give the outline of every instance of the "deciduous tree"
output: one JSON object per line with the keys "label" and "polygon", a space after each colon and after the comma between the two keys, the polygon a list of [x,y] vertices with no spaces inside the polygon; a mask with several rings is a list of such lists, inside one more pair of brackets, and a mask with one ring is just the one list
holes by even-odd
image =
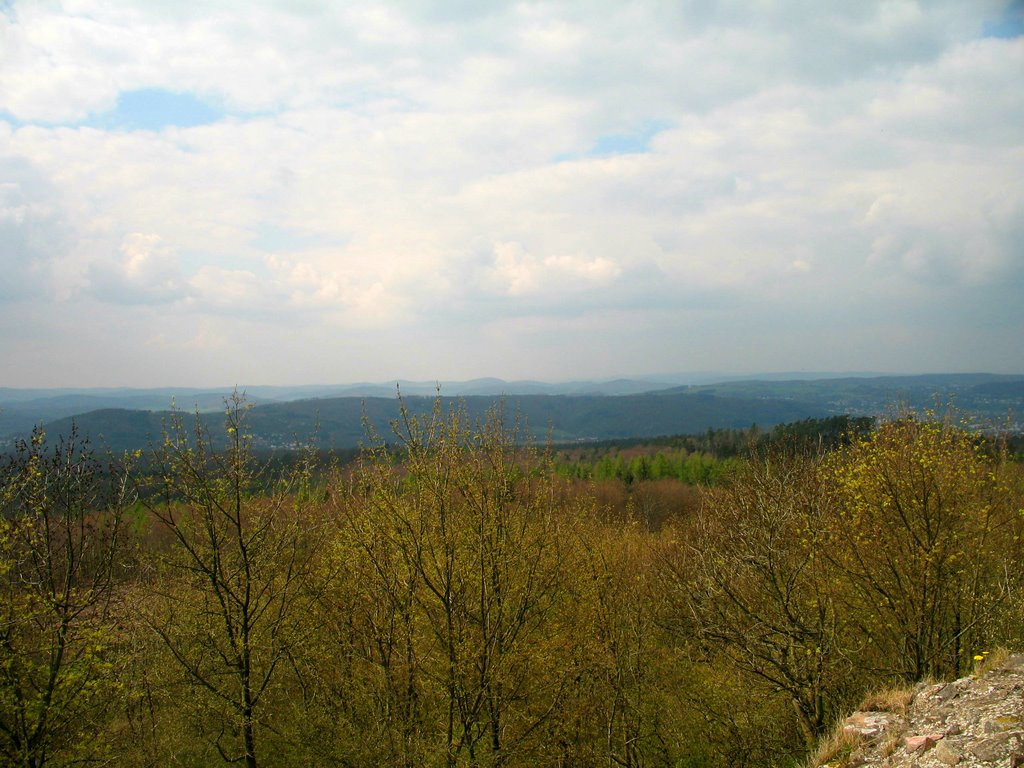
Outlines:
{"label": "deciduous tree", "polygon": [[836,511],[829,488],[820,480],[815,459],[774,455],[752,460],[722,488],[708,490],[693,531],[683,540],[674,557],[667,561],[677,607],[670,619],[682,636],[694,636],[714,659],[723,659],[751,681],[788,697],[809,748],[832,721],[844,660],[837,646],[841,636],[833,595],[833,578],[822,552],[822,530]]}
{"label": "deciduous tree", "polygon": [[387,712],[400,732],[401,762],[407,764],[432,743],[438,744],[437,757],[445,764],[498,765],[538,749],[540,728],[554,715],[569,669],[556,663],[558,655],[567,658],[571,648],[551,640],[559,603],[565,598],[563,562],[567,543],[555,493],[556,476],[549,460],[518,447],[515,433],[495,411],[481,424],[470,424],[461,410],[443,412],[439,400],[431,414],[421,417],[404,412],[395,434],[401,446],[398,467],[382,447],[355,474],[351,491],[339,516],[368,566],[373,586],[362,625],[373,630],[367,658],[385,675]]}
{"label": "deciduous tree", "polygon": [[225,762],[243,762],[251,768],[258,765],[259,735],[274,732],[264,715],[268,702],[290,672],[290,665],[311,629],[307,621],[322,574],[314,565],[321,533],[301,487],[302,471],[274,480],[263,475],[253,455],[245,423],[246,403],[237,392],[227,403],[225,426],[228,447],[218,452],[198,417],[192,435],[176,417],[157,456],[155,471],[159,493],[149,497],[149,510],[172,544],[157,557],[144,618],[202,707],[211,741]]}
{"label": "deciduous tree", "polygon": [[981,439],[947,419],[904,417],[887,423],[833,456],[827,466],[828,481],[836,487],[841,513],[829,528],[829,554],[846,577],[845,610],[875,651],[863,654],[878,671],[917,681],[927,675],[954,676],[968,669],[972,655],[989,642],[989,623],[1000,603],[1006,600],[1020,570],[1015,543],[1020,532],[1020,511],[1011,503],[1014,496],[1003,480],[1000,457],[990,453]]}
{"label": "deciduous tree", "polygon": [[0,489],[0,755],[4,764],[31,767],[77,763],[100,757],[105,745],[91,737],[104,726],[118,692],[118,630],[111,610],[123,555],[125,507],[130,498],[124,467],[102,466],[74,429],[55,446],[48,446],[41,430],[34,433],[30,441],[19,443],[15,454],[3,468]]}

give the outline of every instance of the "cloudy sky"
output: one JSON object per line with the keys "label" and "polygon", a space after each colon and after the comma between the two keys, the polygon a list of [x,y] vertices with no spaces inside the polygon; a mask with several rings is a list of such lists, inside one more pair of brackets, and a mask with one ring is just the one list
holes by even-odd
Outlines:
{"label": "cloudy sky", "polygon": [[0,1],[0,386],[289,384],[488,376],[553,380],[694,371],[1024,371],[1024,3],[995,0],[812,2],[808,0],[577,2],[230,0],[206,2]]}

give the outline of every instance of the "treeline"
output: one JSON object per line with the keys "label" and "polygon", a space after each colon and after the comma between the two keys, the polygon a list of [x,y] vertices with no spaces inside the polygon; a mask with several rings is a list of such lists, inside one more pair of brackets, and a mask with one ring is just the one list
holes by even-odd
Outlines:
{"label": "treeline", "polygon": [[[601,482],[561,476],[554,450],[526,449],[516,426],[496,411],[480,422],[440,404],[426,416],[402,415],[389,448],[379,437],[352,465],[325,472],[313,451],[270,469],[252,453],[244,401],[235,398],[225,414],[226,450],[216,450],[202,423],[176,419],[153,454],[104,467],[73,436],[52,446],[38,434],[2,467],[0,498],[0,763],[12,765],[245,766],[796,766],[838,715],[868,689],[886,683],[962,674],[983,650],[1020,641],[1024,477],[1006,452],[944,419],[906,417],[828,443],[819,439],[766,445],[711,486],[688,487],[670,478],[634,482],[624,506],[601,500]],[[686,500],[652,526],[642,508],[644,489],[667,484],[683,489]]]}
{"label": "treeline", "polygon": [[651,480],[674,479],[689,485],[715,485],[742,463],[738,459],[772,450],[795,451],[829,451],[870,432],[875,423],[873,418],[844,415],[818,419],[812,418],[777,426],[767,432],[754,425],[747,429],[710,429],[697,435],[678,435],[647,439],[611,440],[570,447],[559,446],[555,468],[561,476],[590,480],[619,480],[629,484]]}
{"label": "treeline", "polygon": [[634,483],[652,480],[672,479],[691,485],[710,485],[719,483],[739,461],[735,459],[720,459],[708,454],[679,449],[664,451],[658,450],[651,454],[641,448],[631,450],[610,452],[595,460],[563,458],[556,462],[556,470],[561,476],[586,480],[618,480],[630,485]]}

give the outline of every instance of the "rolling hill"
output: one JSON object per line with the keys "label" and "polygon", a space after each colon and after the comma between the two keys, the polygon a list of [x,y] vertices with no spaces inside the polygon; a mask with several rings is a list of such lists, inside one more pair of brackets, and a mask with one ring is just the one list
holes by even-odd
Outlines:
{"label": "rolling hill", "polygon": [[[613,396],[525,395],[500,399],[489,395],[441,399],[443,409],[463,406],[472,419],[482,419],[488,410],[500,406],[508,419],[520,419],[536,439],[563,442],[701,432],[708,429],[749,427],[753,422],[765,427],[806,418],[830,415],[816,406],[800,402],[729,397],[703,393],[674,393]],[[390,424],[401,416],[398,398],[348,398],[315,399],[255,405],[247,417],[256,448],[285,449],[301,445],[315,436],[317,444],[326,448],[352,448],[369,441],[365,424],[385,439],[392,435]],[[170,423],[172,413],[110,409],[103,409],[50,422],[44,426],[49,435],[67,434],[74,421],[81,434],[116,452],[158,444],[164,427]],[[403,400],[412,414],[428,415],[435,399],[416,395]],[[220,414],[198,414],[204,428],[216,437],[220,432]],[[194,425],[195,414],[180,414],[186,425]]]}
{"label": "rolling hill", "polygon": [[[501,401],[508,416],[519,416],[536,438],[565,442],[703,432],[708,429],[764,426],[840,414],[887,416],[901,408],[943,408],[950,403],[969,415],[979,427],[996,426],[1024,433],[1024,376],[981,374],[937,374],[918,376],[833,377],[805,380],[782,377],[737,380],[660,389],[656,382],[637,379],[554,384],[488,379],[441,383],[443,408],[460,403],[477,420]],[[82,433],[115,451],[142,448],[158,442],[171,415],[168,407],[174,397],[188,420],[197,412],[204,426],[215,436],[219,433],[223,403],[230,389],[164,389],[148,390],[0,390],[0,449],[9,448],[17,437],[25,437],[36,423],[44,423],[50,435],[67,434],[73,419]],[[387,439],[391,422],[399,417],[398,387],[404,393],[406,406],[414,413],[429,413],[439,384],[424,382],[392,382],[388,383],[300,387],[250,387],[244,392],[253,407],[248,419],[257,447],[279,450],[309,441],[314,434],[322,448],[353,448],[367,441],[366,425]]]}

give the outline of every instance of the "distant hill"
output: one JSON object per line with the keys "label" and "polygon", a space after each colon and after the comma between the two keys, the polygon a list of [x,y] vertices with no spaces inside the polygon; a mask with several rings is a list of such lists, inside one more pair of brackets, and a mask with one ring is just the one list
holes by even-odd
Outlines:
{"label": "distant hill", "polygon": [[[835,377],[802,380],[781,376],[666,388],[657,382],[632,379],[554,383],[489,379],[439,383],[446,408],[458,399],[476,419],[503,396],[507,413],[519,412],[539,439],[549,434],[556,441],[598,440],[700,432],[711,428],[768,427],[781,423],[840,414],[882,416],[893,414],[898,408],[942,408],[951,402],[982,426],[1000,426],[1024,433],[1024,377],[978,373],[911,376]],[[83,432],[102,439],[115,450],[140,448],[159,440],[172,398],[185,413],[199,412],[213,434],[219,434],[224,400],[231,389],[164,389],[146,390],[0,390],[0,449],[11,445],[15,437],[27,435],[34,425],[44,422],[51,434],[65,434],[73,416]],[[307,440],[316,431],[322,447],[353,448],[366,440],[363,418],[385,438],[390,434],[389,423],[400,415],[396,393],[400,390],[411,410],[427,413],[438,390],[438,382],[395,381],[386,383],[299,387],[250,387],[243,389],[254,407],[249,419],[259,446],[276,449]]]}
{"label": "distant hill", "polygon": [[[184,411],[219,412],[236,387],[228,386],[216,388],[177,388],[169,387],[148,389],[110,388],[17,389],[0,387],[0,441],[7,436],[26,433],[36,425],[96,410],[115,409],[165,411],[174,403]],[[422,381],[394,380],[389,382],[289,387],[271,386],[239,386],[238,390],[244,392],[251,403],[287,402],[299,400],[343,397],[366,398],[394,398],[399,390],[406,396],[434,396],[438,391],[447,396],[482,396],[542,394],[611,395],[634,394],[662,389],[670,385],[664,382],[630,379],[618,379],[610,381],[574,381],[554,384],[534,381],[508,381],[492,378],[464,381]]]}
{"label": "distant hill", "polygon": [[874,416],[891,414],[901,407],[919,410],[930,408],[941,410],[951,404],[958,409],[983,421],[1005,425],[1008,415],[1016,420],[1016,430],[1024,429],[1024,376],[972,373],[968,374],[934,374],[915,376],[885,376],[865,378],[856,377],[794,381],[745,380],[721,382],[693,387],[678,387],[668,391],[681,392],[704,392],[726,397],[742,397],[795,400],[816,405],[832,412]]}
{"label": "distant hill", "polygon": [[[521,418],[536,440],[577,441],[701,432],[710,429],[750,427],[753,423],[766,427],[811,417],[827,416],[817,406],[797,402],[724,397],[701,393],[606,396],[534,395],[509,396],[503,400],[490,396],[471,396],[463,398],[442,398],[443,408],[464,407],[471,418],[482,419],[488,410],[502,405],[507,419]],[[257,448],[282,449],[302,444],[315,434],[320,447],[349,448],[368,442],[363,418],[384,440],[392,436],[390,423],[400,417],[399,401],[394,398],[328,398],[256,405],[247,417]],[[105,409],[74,416],[79,432],[97,443],[118,452],[158,443],[171,413]],[[428,414],[433,406],[434,398],[411,396],[404,401],[413,414]],[[203,426],[216,436],[221,435],[221,414],[200,414]],[[49,435],[67,434],[73,418],[63,418],[44,425]],[[182,414],[186,425],[193,424],[195,415]]]}
{"label": "distant hill", "polygon": [[[166,411],[173,406],[189,411],[222,411],[226,397],[231,396],[231,387],[218,390],[171,388],[145,389],[21,390],[0,388],[0,437],[28,432],[38,424],[99,410]],[[250,399],[255,404],[263,399],[254,394]]]}

